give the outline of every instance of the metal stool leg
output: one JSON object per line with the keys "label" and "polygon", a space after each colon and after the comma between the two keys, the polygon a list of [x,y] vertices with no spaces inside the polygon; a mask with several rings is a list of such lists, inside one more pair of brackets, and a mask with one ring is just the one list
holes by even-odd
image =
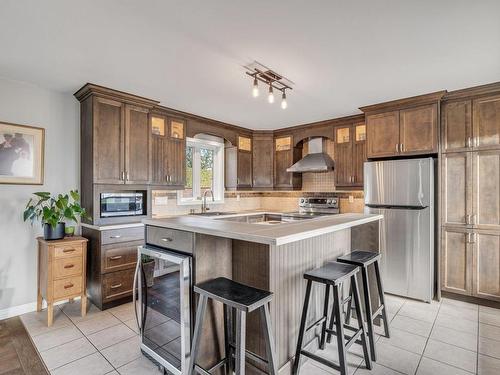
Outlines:
{"label": "metal stool leg", "polygon": [[[376,362],[376,356],[374,335],[372,313],[372,309],[370,293],[367,275],[367,270],[365,267],[361,267],[361,271],[362,277],[364,298],[366,319],[368,328],[369,344],[370,342],[371,359]],[[359,315],[358,320],[363,320],[362,315]]]}
{"label": "metal stool leg", "polygon": [[201,338],[202,330],[202,325],[207,305],[207,297],[203,295],[200,295],[196,316],[195,329],[193,336],[193,339],[191,351],[191,361],[189,367],[188,374],[190,375],[194,374],[194,371],[196,363],[196,359],[198,352]]}
{"label": "metal stool leg", "polygon": [[359,290],[356,275],[351,277],[351,286],[352,294],[354,301],[357,317],[361,317],[358,321],[362,330],[361,338],[364,356],[366,368],[370,370],[372,369],[371,361],[368,349],[368,342],[366,332],[366,327],[362,318],[361,303],[360,303]]}
{"label": "metal stool leg", "polygon": [[246,312],[238,310],[236,312],[236,356],[235,371],[236,375],[245,375],[245,349],[246,339]]}
{"label": "metal stool leg", "polygon": [[339,286],[333,286],[334,297],[335,311],[335,323],[337,342],[338,351],[339,357],[339,366],[341,375],[348,375],[347,364],[347,360],[345,347],[344,340],[344,321],[342,318],[342,314],[341,303],[339,295]]}
{"label": "metal stool leg", "polygon": [[[331,317],[330,318],[329,329],[330,331],[333,330],[335,322],[335,310],[336,306],[335,301],[334,302],[332,305]],[[329,332],[327,335],[327,343],[329,343],[331,342],[332,334]]]}
{"label": "metal stool leg", "polygon": [[293,366],[292,371],[292,375],[298,374],[297,373],[299,365],[304,335],[306,329],[307,315],[312,286],[312,281],[308,279],[307,284],[306,291],[303,308],[299,332],[295,357]]}
{"label": "metal stool leg", "polygon": [[224,327],[225,349],[225,355],[226,359],[225,370],[226,375],[230,375],[233,369],[232,350],[233,337],[232,320],[232,309],[229,305],[224,305]]}
{"label": "metal stool leg", "polygon": [[390,337],[389,324],[387,316],[386,307],[383,288],[382,283],[379,267],[378,261],[377,259],[374,263],[375,270],[377,283],[378,291],[380,302],[383,306],[382,313],[382,318],[384,322],[384,327],[385,335],[388,339]]}
{"label": "metal stool leg", "polygon": [[259,308],[260,310],[262,326],[264,333],[265,342],[266,346],[266,350],[268,365],[268,373],[271,375],[277,375],[277,366],[274,342],[272,331],[271,321],[270,316],[268,303]]}
{"label": "metal stool leg", "polygon": [[325,347],[326,333],[327,322],[328,316],[329,298],[330,286],[326,284],[325,287],[324,308],[323,314],[324,320],[322,324],[322,328],[321,332],[320,343],[319,347],[322,351]]}
{"label": "metal stool leg", "polygon": [[349,325],[350,323],[351,316],[352,302],[352,280],[349,289],[349,295],[350,299],[347,304],[347,307],[345,320],[345,324]]}

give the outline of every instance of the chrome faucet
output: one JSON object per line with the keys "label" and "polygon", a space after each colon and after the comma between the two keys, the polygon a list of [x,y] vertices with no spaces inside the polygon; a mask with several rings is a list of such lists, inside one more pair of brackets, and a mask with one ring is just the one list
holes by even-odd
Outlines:
{"label": "chrome faucet", "polygon": [[210,192],[210,193],[212,197],[212,201],[215,201],[213,191],[209,189],[210,190],[206,190],[203,195],[202,202],[201,211],[202,213],[206,213],[209,209],[206,202],[207,193]]}

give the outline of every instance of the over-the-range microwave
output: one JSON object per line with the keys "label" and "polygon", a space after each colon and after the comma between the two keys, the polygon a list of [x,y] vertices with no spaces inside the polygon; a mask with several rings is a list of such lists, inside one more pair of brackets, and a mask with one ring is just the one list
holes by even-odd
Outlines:
{"label": "over-the-range microwave", "polygon": [[122,191],[106,192],[100,193],[100,217],[102,218],[146,215],[147,213],[146,209],[147,205],[147,191],[143,190],[144,191]]}

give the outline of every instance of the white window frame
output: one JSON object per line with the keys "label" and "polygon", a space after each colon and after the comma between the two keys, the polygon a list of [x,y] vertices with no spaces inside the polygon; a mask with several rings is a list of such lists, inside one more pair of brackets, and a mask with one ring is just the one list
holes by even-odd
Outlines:
{"label": "white window frame", "polygon": [[209,149],[214,151],[213,166],[213,186],[212,190],[214,195],[214,202],[211,196],[207,196],[207,203],[212,204],[219,204],[224,203],[224,143],[204,139],[192,138],[186,138],[186,147],[193,147],[193,197],[183,197],[183,191],[177,191],[177,203],[180,205],[200,205],[202,200],[201,193],[201,180],[200,182],[201,173],[200,148]]}

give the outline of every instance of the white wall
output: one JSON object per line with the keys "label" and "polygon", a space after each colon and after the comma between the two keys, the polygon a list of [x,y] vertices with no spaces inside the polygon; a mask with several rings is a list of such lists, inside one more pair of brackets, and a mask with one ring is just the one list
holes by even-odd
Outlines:
{"label": "white wall", "polygon": [[65,94],[45,89],[22,82],[0,79],[0,121],[45,128],[45,170],[44,185],[0,185],[0,318],[34,309],[36,301],[37,251],[35,237],[43,232],[40,225],[32,226],[22,221],[22,211],[31,193],[37,191],[62,192],[79,187],[79,102],[69,93]]}

